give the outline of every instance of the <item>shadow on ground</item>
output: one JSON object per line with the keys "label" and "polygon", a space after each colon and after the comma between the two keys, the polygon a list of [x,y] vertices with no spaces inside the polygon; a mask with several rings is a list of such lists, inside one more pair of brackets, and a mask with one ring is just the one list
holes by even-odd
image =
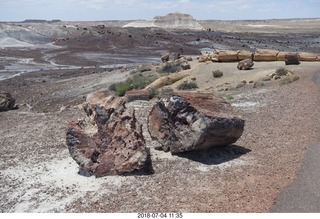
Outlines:
{"label": "shadow on ground", "polygon": [[196,151],[186,152],[178,154],[175,155],[177,156],[189,159],[203,164],[210,165],[216,165],[224,163],[235,159],[240,157],[245,154],[246,154],[252,151],[251,150],[237,145],[228,145],[230,146],[215,148],[211,148],[206,150]]}

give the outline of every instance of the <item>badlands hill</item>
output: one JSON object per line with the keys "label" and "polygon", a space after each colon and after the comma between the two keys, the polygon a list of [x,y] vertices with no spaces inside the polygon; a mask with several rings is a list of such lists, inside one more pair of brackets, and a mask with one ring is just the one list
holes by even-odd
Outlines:
{"label": "badlands hill", "polygon": [[135,21],[127,24],[123,27],[157,27],[167,29],[185,29],[198,30],[202,30],[205,28],[199,24],[191,15],[180,13],[169,13],[168,15],[164,16],[156,16],[153,20],[149,21],[143,20]]}

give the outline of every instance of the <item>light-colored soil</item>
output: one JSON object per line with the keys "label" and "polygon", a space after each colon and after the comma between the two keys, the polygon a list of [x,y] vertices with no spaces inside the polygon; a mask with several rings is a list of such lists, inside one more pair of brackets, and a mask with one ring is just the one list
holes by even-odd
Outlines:
{"label": "light-colored soil", "polygon": [[[104,72],[72,77],[67,74],[56,77],[39,73],[25,75],[23,79],[15,78],[2,82],[1,87],[7,88],[17,99],[20,109],[0,113],[0,186],[0,212],[7,212],[223,212],[268,212],[278,193],[293,181],[301,163],[305,151],[309,144],[318,140],[317,131],[319,127],[319,86],[313,83],[313,74],[320,74],[320,63],[303,62],[300,66],[288,66],[300,79],[290,84],[280,85],[279,81],[265,81],[265,86],[254,88],[252,84],[248,84],[243,87],[226,91],[217,91],[217,86],[228,82],[232,87],[242,80],[256,80],[271,71],[284,66],[284,62],[256,62],[253,70],[244,72],[236,70],[236,63],[217,63],[199,64],[194,60],[190,78],[195,77],[200,91],[213,92],[220,96],[232,95],[234,99],[231,103],[246,121],[245,131],[236,144],[225,148],[189,153],[177,156],[152,149],[155,144],[145,131],[147,144],[151,152],[154,174],[150,175],[109,176],[101,178],[85,177],[77,174],[77,165],[70,156],[65,141],[65,130],[68,121],[84,117],[84,113],[76,106],[83,101],[82,97],[91,92],[100,89],[105,89],[113,82],[122,80],[129,75],[131,70],[119,70],[112,72]],[[149,102],[134,102],[127,104],[136,108],[138,117],[146,132],[146,115],[151,106]],[[212,70],[223,70],[224,76],[219,79],[212,78]],[[25,82],[24,86],[18,86]]]}

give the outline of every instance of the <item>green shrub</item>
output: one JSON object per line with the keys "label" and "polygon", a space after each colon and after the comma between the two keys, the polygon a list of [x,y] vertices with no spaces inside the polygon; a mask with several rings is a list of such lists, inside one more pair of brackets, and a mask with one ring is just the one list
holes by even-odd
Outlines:
{"label": "green shrub", "polygon": [[263,77],[259,80],[264,81],[270,81],[271,79],[271,77],[266,76],[264,77]]}
{"label": "green shrub", "polygon": [[256,88],[261,87],[265,85],[262,81],[255,81],[253,85],[253,88]]}
{"label": "green shrub", "polygon": [[234,100],[234,97],[232,95],[229,94],[226,96],[226,100],[230,101]]}
{"label": "green shrub", "polygon": [[151,89],[148,89],[150,99],[151,99],[157,96],[159,93],[158,89],[154,88],[149,88]]}
{"label": "green shrub", "polygon": [[110,91],[116,91],[116,86],[117,88],[118,83],[114,83],[110,85],[109,88]]}
{"label": "green shrub", "polygon": [[168,95],[168,94],[172,94],[173,93],[173,89],[170,87],[166,87],[162,89],[160,93],[161,96]]}
{"label": "green shrub", "polygon": [[276,75],[280,76],[284,76],[285,75],[289,72],[288,69],[281,67],[282,68],[278,68],[275,73],[276,73]]}
{"label": "green shrub", "polygon": [[178,72],[182,70],[182,68],[180,64],[180,62],[168,62],[166,63],[162,66],[157,69],[157,72],[162,74],[169,73],[174,73]]}
{"label": "green shrub", "polygon": [[237,83],[235,87],[235,89],[238,89],[245,86],[247,84],[243,83]]}
{"label": "green shrub", "polygon": [[127,91],[132,89],[131,85],[132,81],[130,80],[126,80],[125,82],[121,82],[117,84],[115,91],[115,95],[120,96],[124,96]]}
{"label": "green shrub", "polygon": [[145,65],[140,65],[138,69],[138,71],[142,73],[143,72],[147,71],[151,71],[152,70],[150,66],[151,65],[149,65],[143,64]]}
{"label": "green shrub", "polygon": [[138,76],[134,76],[136,77],[133,77],[131,85],[132,87],[132,89],[143,89],[148,85],[157,79],[158,78],[154,76],[150,77]]}
{"label": "green shrub", "polygon": [[146,77],[139,75],[132,78],[127,79],[126,81],[112,84],[109,86],[109,90],[114,91],[116,96],[124,96],[127,91],[133,89],[143,89],[148,85],[157,79],[158,78],[154,76],[150,77]]}
{"label": "green shrub", "polygon": [[219,70],[216,70],[211,73],[213,73],[213,77],[215,78],[219,78],[223,76],[223,72]]}
{"label": "green shrub", "polygon": [[198,88],[198,86],[196,82],[185,82],[187,81],[184,82],[177,87],[178,90],[189,90],[193,89]]}
{"label": "green shrub", "polygon": [[296,77],[295,75],[292,79],[292,81],[296,81],[300,79],[300,77],[296,75]]}
{"label": "green shrub", "polygon": [[292,77],[286,77],[280,80],[280,84],[282,85],[289,84],[300,79],[300,77],[298,76],[294,76]]}

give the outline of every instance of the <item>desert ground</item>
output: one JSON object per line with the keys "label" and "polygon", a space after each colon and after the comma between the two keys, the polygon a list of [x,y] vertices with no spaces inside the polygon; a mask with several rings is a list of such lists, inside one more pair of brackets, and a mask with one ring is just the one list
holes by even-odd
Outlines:
{"label": "desert ground", "polygon": [[[320,44],[319,31],[319,19],[299,20],[227,21],[198,21],[206,29],[201,31],[148,28],[121,28],[127,21],[32,23],[0,23],[0,89],[9,92],[16,99],[17,109],[0,112],[0,213],[21,212],[97,212],[106,213],[121,212],[125,213],[144,212],[269,212],[279,194],[294,181],[309,145],[320,141],[319,82],[320,62],[303,62],[299,65],[286,66],[284,61],[254,62],[253,70],[239,72],[236,62],[198,62],[197,55],[213,49],[243,49],[252,51],[265,48],[283,51],[319,53]],[[156,69],[162,66],[160,55],[169,52],[179,52],[183,55],[192,57],[191,69],[186,71],[187,77],[163,89],[177,90],[177,86],[185,81],[195,81],[199,87],[191,92],[209,92],[228,100],[246,122],[244,133],[235,144],[225,147],[174,155],[153,149],[157,143],[150,138],[146,128],[147,114],[156,98],[149,101],[136,101],[127,103],[135,109],[143,128],[147,146],[150,150],[153,174],[130,174],[122,176],[88,177],[78,174],[78,166],[69,154],[66,144],[66,128],[69,121],[86,117],[81,105],[89,93],[108,90],[110,85],[138,74],[145,76],[161,76]],[[286,68],[300,79],[289,83],[283,83],[279,80],[261,80],[281,67]],[[223,78],[214,78],[211,73],[215,70],[223,71]],[[147,71],[138,71],[143,66],[149,66]],[[246,84],[238,85],[245,80]]]}

